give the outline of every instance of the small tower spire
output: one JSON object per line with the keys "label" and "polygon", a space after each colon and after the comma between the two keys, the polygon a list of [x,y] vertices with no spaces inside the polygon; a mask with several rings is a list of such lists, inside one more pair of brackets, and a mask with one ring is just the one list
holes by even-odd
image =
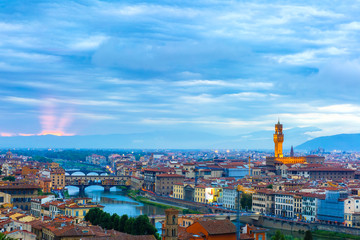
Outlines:
{"label": "small tower spire", "polygon": [[290,157],[294,157],[294,153],[293,146],[291,146]]}

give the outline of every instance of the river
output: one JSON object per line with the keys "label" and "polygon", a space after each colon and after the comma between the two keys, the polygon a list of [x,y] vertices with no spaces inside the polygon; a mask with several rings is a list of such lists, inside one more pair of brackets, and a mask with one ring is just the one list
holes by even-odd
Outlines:
{"label": "river", "polygon": [[[130,217],[136,217],[140,215],[164,215],[164,209],[156,206],[145,204],[138,202],[127,196],[124,191],[115,187],[111,187],[110,192],[104,192],[103,187],[99,186],[90,186],[85,189],[85,196],[90,198],[94,201],[104,206],[104,211],[105,211],[111,214],[116,213],[120,216],[126,214]],[[70,197],[79,197],[79,188],[72,186],[67,187]],[[159,231],[162,225],[157,222],[156,227]]]}

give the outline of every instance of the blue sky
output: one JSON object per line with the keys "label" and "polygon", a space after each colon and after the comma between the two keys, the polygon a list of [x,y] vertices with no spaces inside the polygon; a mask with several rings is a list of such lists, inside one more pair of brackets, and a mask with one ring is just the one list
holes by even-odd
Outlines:
{"label": "blue sky", "polygon": [[158,1],[25,1],[9,0],[0,2],[0,132],[2,136],[41,134],[90,134],[135,133],[149,131],[199,131],[227,135],[239,135],[251,132],[271,129],[279,117],[285,128],[304,127],[315,127],[322,130],[308,133],[310,137],[336,134],[360,132],[360,1],[230,1],[222,0],[188,1],[184,0]]}

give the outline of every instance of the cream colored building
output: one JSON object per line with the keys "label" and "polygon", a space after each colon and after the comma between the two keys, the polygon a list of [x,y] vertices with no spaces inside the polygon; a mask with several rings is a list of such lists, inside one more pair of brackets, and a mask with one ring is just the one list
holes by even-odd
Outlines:
{"label": "cream colored building", "polygon": [[345,226],[349,227],[353,227],[360,228],[360,197],[356,196],[352,196],[354,197],[350,197],[345,200],[344,201],[344,214]]}
{"label": "cream colored building", "polygon": [[195,185],[194,201],[197,202],[201,203],[205,203],[205,192],[206,186],[202,185],[197,185],[196,187]]}
{"label": "cream colored building", "polygon": [[272,190],[268,189],[260,189],[262,190],[257,190],[257,192],[252,195],[252,210],[256,212],[273,215],[275,210],[275,200],[274,193]]}
{"label": "cream colored building", "polygon": [[294,195],[294,217],[300,219],[302,219],[302,196],[300,195]]}
{"label": "cream colored building", "polygon": [[175,183],[173,186],[173,192],[172,197],[178,199],[184,199],[184,184],[180,183]]}

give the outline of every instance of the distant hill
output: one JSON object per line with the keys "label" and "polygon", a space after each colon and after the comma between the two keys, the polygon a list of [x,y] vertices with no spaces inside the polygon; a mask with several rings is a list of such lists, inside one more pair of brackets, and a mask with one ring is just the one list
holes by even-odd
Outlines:
{"label": "distant hill", "polygon": [[339,150],[348,151],[360,151],[360,134],[338,134],[340,135],[335,135],[315,138],[304,143],[296,147],[297,150],[307,150],[307,151],[316,149],[320,147],[325,149],[325,151]]}
{"label": "distant hill", "polygon": [[[160,131],[158,132],[150,132],[130,134],[91,135],[59,136],[50,135],[38,136],[24,136],[0,137],[0,148],[105,148],[128,149],[265,149],[272,150],[274,145],[273,140],[273,131],[260,131],[244,135],[232,136],[225,136],[218,134],[213,134],[201,132],[185,131]],[[296,128],[284,130],[285,136],[284,148],[286,152],[292,145],[297,145],[304,142],[309,139],[308,132],[318,131],[318,128]]]}

